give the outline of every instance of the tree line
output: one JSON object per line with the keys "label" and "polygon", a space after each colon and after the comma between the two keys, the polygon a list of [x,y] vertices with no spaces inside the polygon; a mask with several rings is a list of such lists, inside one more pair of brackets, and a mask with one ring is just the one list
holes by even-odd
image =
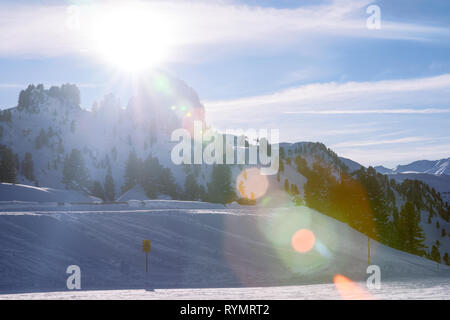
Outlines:
{"label": "tree line", "polygon": [[162,166],[157,158],[150,155],[144,160],[138,158],[133,150],[129,155],[125,167],[125,184],[122,190],[124,192],[139,184],[144,190],[147,196],[151,199],[155,198],[160,194],[164,194],[169,195],[172,199],[191,200],[197,200],[223,204],[232,202],[236,200],[236,195],[233,187],[231,170],[229,166],[222,164],[217,164],[213,166],[210,180],[206,188],[197,182],[199,172],[193,164],[194,169],[186,168],[186,175],[183,191],[176,183],[170,169]]}
{"label": "tree line", "polygon": [[[439,216],[449,222],[450,210],[449,205],[442,200],[439,193],[421,181],[415,180],[407,180],[400,184],[384,175],[377,173],[373,167],[366,169],[362,168],[350,174],[345,170],[333,170],[333,166],[318,157],[312,164],[312,170],[308,165],[306,159],[298,154],[294,159],[286,158],[286,163],[294,164],[298,172],[307,178],[304,188],[304,201],[306,205],[347,224],[359,231],[389,246],[414,254],[427,257],[436,261],[448,263],[448,252],[441,256],[439,249],[439,243],[434,244],[428,253],[424,244],[425,236],[421,226],[421,212],[425,211],[429,213],[429,224],[432,217]],[[285,190],[293,196],[295,201],[298,197],[298,189],[286,179],[284,184]],[[442,235],[445,240],[446,232],[443,228]],[[395,194],[400,194],[401,198],[396,198]],[[284,165],[279,167],[284,169]]]}

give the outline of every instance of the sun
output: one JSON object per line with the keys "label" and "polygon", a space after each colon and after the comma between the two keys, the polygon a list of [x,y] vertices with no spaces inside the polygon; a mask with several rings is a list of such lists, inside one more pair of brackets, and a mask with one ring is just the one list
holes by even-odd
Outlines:
{"label": "sun", "polygon": [[93,22],[92,33],[92,45],[96,54],[103,60],[115,67],[125,71],[134,72],[141,71],[162,63],[166,59],[169,54],[169,48],[174,39],[173,37],[172,26],[168,18],[161,15],[143,6],[135,5],[120,8],[116,7],[104,10],[97,13]]}

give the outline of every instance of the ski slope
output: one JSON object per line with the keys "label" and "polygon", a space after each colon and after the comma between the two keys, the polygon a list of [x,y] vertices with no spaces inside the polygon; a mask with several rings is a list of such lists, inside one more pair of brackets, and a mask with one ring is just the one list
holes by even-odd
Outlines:
{"label": "ski slope", "polygon": [[[232,288],[181,289],[155,289],[149,284],[147,289],[86,291],[87,290],[37,293],[9,294],[0,295],[0,300],[19,300],[23,299],[30,300],[72,300],[76,299],[89,300],[207,300],[297,300],[303,299],[326,300],[353,299],[362,299],[360,291],[344,290],[339,291],[334,284],[317,284],[297,286]],[[403,281],[394,281],[382,282],[380,289],[367,289],[365,283],[357,283],[358,288],[365,294],[364,299],[450,299],[450,279],[432,278],[423,280]]]}
{"label": "ski slope", "polygon": [[96,202],[101,201],[100,199],[92,196],[86,195],[74,190],[66,190],[43,187],[38,187],[20,184],[0,183],[0,205],[10,202]]}
{"label": "ski slope", "polygon": [[[181,288],[238,288],[332,283],[335,274],[341,274],[355,281],[366,281],[368,240],[366,236],[335,220],[305,207],[268,208],[248,207],[236,205],[226,207],[201,203],[175,201],[168,207],[169,201],[153,201],[137,207],[126,204],[28,207],[0,207],[0,293],[20,293],[66,291],[67,266],[75,264],[81,268],[83,290],[124,290],[148,288],[158,289]],[[383,281],[406,281],[437,278],[447,281],[450,277],[450,268],[431,261],[390,248],[371,240],[371,263],[380,266]],[[301,253],[294,250],[291,243],[293,234],[300,229],[308,229],[315,235],[314,245],[310,251]],[[152,243],[149,259],[149,273],[145,274],[145,256],[141,248],[143,239],[151,239]]]}

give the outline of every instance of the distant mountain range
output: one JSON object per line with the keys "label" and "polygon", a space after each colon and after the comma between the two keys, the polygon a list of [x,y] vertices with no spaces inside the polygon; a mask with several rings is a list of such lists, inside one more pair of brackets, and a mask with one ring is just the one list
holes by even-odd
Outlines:
{"label": "distant mountain range", "polygon": [[415,161],[409,164],[403,165],[399,165],[392,169],[387,168],[383,166],[376,166],[374,167],[377,172],[384,174],[409,173],[423,173],[437,175],[450,174],[450,157],[445,159],[435,160],[421,160]]}
{"label": "distant mountain range", "polygon": [[[419,180],[427,184],[441,194],[442,199],[450,203],[450,158],[435,160],[418,160],[405,165],[399,165],[392,169],[387,168],[383,166],[375,166],[374,168],[378,173],[388,175],[390,178],[396,180],[399,184],[408,179],[411,180]],[[347,167],[350,172],[354,172],[364,166],[350,159],[339,157],[339,158]]]}
{"label": "distant mountain range", "polygon": [[400,183],[407,179],[412,180],[417,179],[427,184],[438,192],[440,192],[444,201],[450,202],[450,158],[435,160],[420,160],[404,165],[399,165],[392,169],[387,168],[383,166],[375,166],[374,169],[379,173],[389,175],[389,177]]}

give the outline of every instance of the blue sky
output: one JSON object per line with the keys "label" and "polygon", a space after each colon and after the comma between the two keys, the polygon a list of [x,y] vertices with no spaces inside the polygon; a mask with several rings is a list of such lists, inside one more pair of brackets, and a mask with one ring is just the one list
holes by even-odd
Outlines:
{"label": "blue sky", "polygon": [[[218,129],[277,128],[283,141],[321,141],[341,155],[368,165],[384,165],[390,167],[420,159],[438,159],[450,156],[450,2],[445,0],[403,0],[375,1],[363,0],[311,1],[293,0],[193,1],[167,1],[127,2],[127,6],[145,6],[155,15],[161,16],[161,25],[155,24],[152,31],[141,36],[158,48],[159,42],[153,39],[170,28],[170,42],[164,44],[167,48],[167,59],[152,66],[166,71],[184,80],[197,91],[205,106],[208,121]],[[0,5],[0,108],[15,107],[19,91],[29,83],[43,83],[47,86],[69,82],[79,84],[83,107],[88,108],[106,93],[115,92],[125,106],[131,90],[128,74],[116,68],[94,50],[88,38],[93,33],[89,21],[101,18],[104,6],[111,6],[111,2],[89,1],[2,1]],[[367,29],[366,22],[370,15],[365,10],[371,5],[378,5],[381,13],[381,29]],[[69,28],[67,22],[73,5],[80,9],[79,28]],[[115,44],[128,41],[118,35],[113,38]],[[115,7],[124,7],[123,3],[115,2]]]}

